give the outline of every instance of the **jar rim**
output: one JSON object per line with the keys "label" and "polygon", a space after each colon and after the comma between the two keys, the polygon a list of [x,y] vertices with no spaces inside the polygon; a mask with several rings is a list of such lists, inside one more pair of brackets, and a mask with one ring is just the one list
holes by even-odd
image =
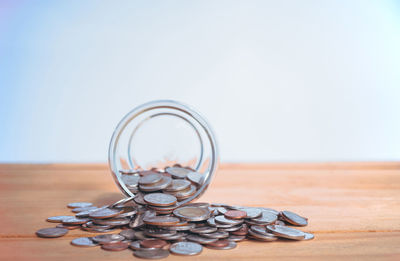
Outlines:
{"label": "jar rim", "polygon": [[[207,120],[192,107],[179,101],[171,100],[154,100],[138,106],[133,109],[124,116],[118,124],[113,133],[110,141],[108,155],[109,168],[110,168],[114,181],[122,192],[129,197],[136,196],[133,192],[127,188],[121,178],[120,169],[118,169],[117,156],[116,150],[118,145],[119,139],[126,126],[134,119],[144,113],[148,113],[153,110],[162,109],[176,110],[182,113],[187,119],[185,120],[193,120],[198,123],[205,135],[209,144],[208,149],[209,147],[210,158],[207,170],[205,174],[206,176],[203,183],[196,192],[196,193],[187,199],[179,202],[178,205],[183,205],[200,197],[206,190],[211,182],[212,179],[216,172],[219,162],[218,146],[215,135]],[[199,171],[201,160],[194,170]],[[197,129],[192,125],[198,133],[199,134]],[[204,142],[201,138],[200,142]]]}

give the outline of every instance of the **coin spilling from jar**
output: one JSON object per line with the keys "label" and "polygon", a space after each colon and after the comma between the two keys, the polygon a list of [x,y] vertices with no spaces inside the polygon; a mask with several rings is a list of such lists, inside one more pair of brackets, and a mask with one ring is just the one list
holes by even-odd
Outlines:
{"label": "coin spilling from jar", "polygon": [[[115,251],[132,250],[135,257],[150,259],[159,259],[167,257],[171,253],[177,255],[187,256],[200,254],[204,247],[211,249],[222,250],[232,249],[236,247],[238,242],[245,240],[254,240],[266,242],[276,241],[280,239],[301,241],[314,239],[314,235],[295,228],[292,226],[308,226],[308,219],[290,211],[278,211],[270,208],[238,206],[234,205],[199,202],[180,205],[179,202],[194,195],[201,184],[203,176],[192,169],[176,165],[161,171],[155,170],[139,171],[125,170],[121,171],[121,178],[129,189],[135,193],[134,197],[124,198],[110,205],[102,206],[95,206],[88,202],[74,202],[67,205],[75,215],[54,216],[47,218],[47,222],[58,223],[55,227],[41,229],[36,232],[37,236],[45,238],[54,238],[66,235],[69,230],[77,229],[100,234],[76,238],[71,241],[71,245],[79,247],[98,247],[107,251]],[[116,232],[111,234],[103,234],[107,232]]]}

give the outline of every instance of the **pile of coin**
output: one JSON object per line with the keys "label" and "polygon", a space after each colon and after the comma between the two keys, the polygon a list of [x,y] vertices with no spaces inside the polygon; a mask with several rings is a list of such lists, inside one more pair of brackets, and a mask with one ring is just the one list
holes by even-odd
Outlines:
{"label": "pile of coin", "polygon": [[[178,255],[196,255],[202,252],[203,246],[212,249],[224,250],[236,248],[237,242],[248,239],[269,242],[280,239],[301,240],[309,240],[314,238],[313,234],[300,231],[291,226],[305,226],[309,223],[307,219],[290,211],[278,211],[268,208],[237,206],[224,204],[192,203],[180,206],[176,203],[194,194],[201,183],[201,177],[195,171],[177,166],[165,168],[165,174],[153,170],[140,173],[136,179],[136,174],[122,174],[130,177],[128,183],[132,189],[137,188],[135,197],[125,198],[106,206],[97,207],[87,202],[77,202],[66,205],[76,214],[72,216],[56,216],[47,218],[48,222],[59,223],[56,227],[40,229],[35,233],[40,237],[50,238],[61,237],[73,229],[80,229],[90,232],[103,234],[72,239],[71,245],[82,247],[93,247],[98,246],[107,251],[120,251],[128,249],[133,250],[133,255],[140,258],[155,259],[167,257],[170,253]],[[111,234],[104,232],[120,232]]]}

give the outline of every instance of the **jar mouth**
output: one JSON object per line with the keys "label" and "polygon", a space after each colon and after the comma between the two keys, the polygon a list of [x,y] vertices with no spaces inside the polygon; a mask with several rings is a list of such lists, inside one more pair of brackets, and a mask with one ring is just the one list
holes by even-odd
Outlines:
{"label": "jar mouth", "polygon": [[130,197],[135,196],[136,192],[132,191],[132,187],[128,188],[122,179],[120,171],[125,169],[144,170],[148,169],[152,167],[161,168],[177,163],[191,168],[204,176],[203,181],[194,195],[177,203],[177,205],[182,205],[192,201],[200,197],[207,189],[217,169],[219,160],[217,144],[214,133],[206,120],[195,110],[191,107],[180,102],[171,100],[156,100],[141,105],[135,108],[125,115],[119,123],[114,131],[110,142],[108,159],[111,172],[116,183],[119,188],[126,196]]}

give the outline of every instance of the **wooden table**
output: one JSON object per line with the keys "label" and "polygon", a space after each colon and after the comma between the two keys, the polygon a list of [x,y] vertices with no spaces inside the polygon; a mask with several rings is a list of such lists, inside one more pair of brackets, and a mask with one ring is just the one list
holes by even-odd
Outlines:
{"label": "wooden table", "polygon": [[[216,177],[201,201],[218,202],[241,205],[270,207],[279,210],[291,210],[308,217],[310,225],[303,230],[315,233],[316,238],[312,241],[296,242],[283,241],[270,243],[247,241],[239,243],[237,249],[226,251],[205,249],[201,255],[193,257],[183,257],[170,255],[169,260],[292,260],[400,260],[400,163],[386,163],[274,164],[225,164],[221,165]],[[100,205],[118,200],[122,196],[111,178],[107,165],[103,164],[83,164],[19,165],[2,164],[0,170],[0,260],[135,260],[130,250],[119,252],[108,252],[96,248],[86,249],[70,246],[70,240],[76,237],[94,234],[74,229],[62,238],[50,239],[37,238],[34,233],[38,229],[55,225],[44,221],[48,216],[72,214],[66,207],[67,203],[77,201],[88,201]]]}

